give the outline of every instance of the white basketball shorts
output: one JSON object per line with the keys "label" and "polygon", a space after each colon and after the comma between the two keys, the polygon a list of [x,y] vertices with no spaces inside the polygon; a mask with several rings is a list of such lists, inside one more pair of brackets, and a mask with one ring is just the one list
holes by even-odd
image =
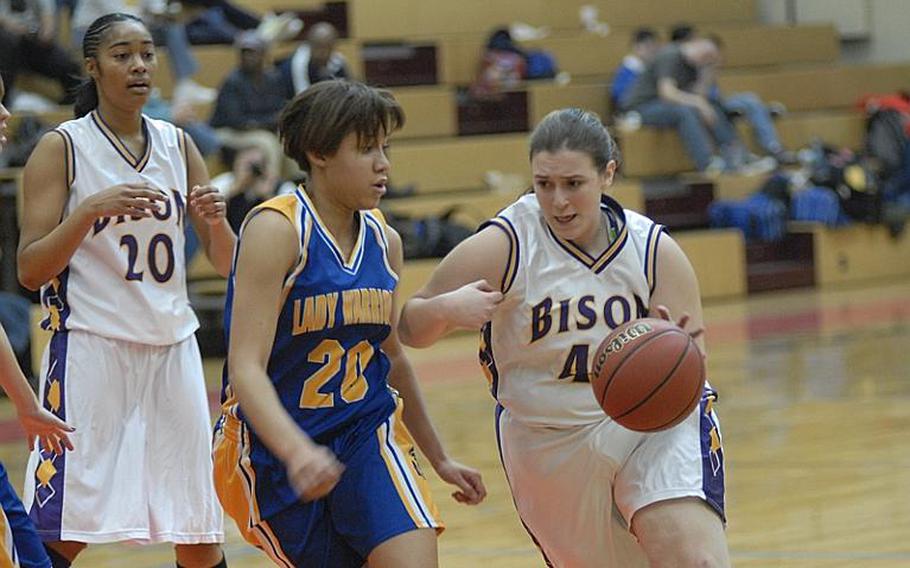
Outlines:
{"label": "white basketball shorts", "polygon": [[647,434],[630,431],[608,419],[598,423],[574,427],[552,427],[529,425],[516,419],[502,406],[497,407],[497,433],[502,460],[520,518],[550,564],[557,567],[592,568],[647,566],[643,553],[627,530],[636,511],[655,502],[686,497],[697,497],[706,501],[723,518],[723,457],[717,420],[712,408],[714,392],[708,389],[698,408],[682,423],[665,431]]}
{"label": "white basketball shorts", "polygon": [[153,346],[115,340],[80,331],[55,332],[43,357],[40,398],[45,406],[77,429],[70,437],[76,449],[58,456],[36,449],[29,458],[23,501],[42,539],[98,543],[120,541],[146,543],[169,542],[180,544],[215,543],[223,541],[222,512],[213,487],[211,448],[211,425],[200,355],[194,335],[171,346]]}

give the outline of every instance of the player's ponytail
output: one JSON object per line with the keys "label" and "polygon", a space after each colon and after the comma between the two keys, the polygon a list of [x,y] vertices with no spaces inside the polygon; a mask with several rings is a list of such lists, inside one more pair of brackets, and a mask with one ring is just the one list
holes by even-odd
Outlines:
{"label": "player's ponytail", "polygon": [[86,115],[97,107],[99,102],[95,82],[93,78],[88,78],[81,83],[75,90],[74,112],[74,118],[79,118]]}
{"label": "player's ponytail", "polygon": [[[107,33],[113,25],[121,22],[132,21],[145,25],[140,18],[126,13],[111,13],[97,18],[88,28],[83,39],[82,49],[84,58],[96,58],[100,46]],[[79,118],[97,108],[99,102],[96,83],[93,78],[88,78],[79,85],[75,92],[74,117]]]}

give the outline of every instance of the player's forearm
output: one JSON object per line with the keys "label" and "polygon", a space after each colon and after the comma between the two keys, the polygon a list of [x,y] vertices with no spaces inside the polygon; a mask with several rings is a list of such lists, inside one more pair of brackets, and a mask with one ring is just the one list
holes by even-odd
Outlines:
{"label": "player's forearm", "polygon": [[417,445],[433,467],[447,458],[446,452],[430,419],[421,393],[412,369],[403,354],[390,359],[392,365],[389,377],[389,384],[400,393],[404,403],[403,420]]}
{"label": "player's forearm", "polygon": [[290,458],[289,452],[300,448],[301,443],[307,445],[312,444],[311,439],[295,423],[283,406],[264,369],[250,367],[231,369],[229,374],[231,385],[244,415],[258,436],[269,450],[284,463]]}
{"label": "player's forearm", "polygon": [[18,366],[15,355],[4,331],[0,328],[0,385],[13,403],[20,414],[30,407],[37,405],[37,400],[25,377]]}
{"label": "player's forearm", "polygon": [[17,265],[20,284],[31,290],[36,290],[63,271],[91,228],[95,218],[81,208],[66,218],[49,233],[31,242],[20,245],[17,257]]}
{"label": "player's forearm", "polygon": [[206,251],[207,256],[218,273],[222,276],[227,277],[230,272],[233,254],[236,241],[236,237],[226,219],[222,219],[218,224],[212,225],[208,225],[209,229],[209,239]]}
{"label": "player's forearm", "polygon": [[398,326],[398,331],[401,342],[408,346],[420,348],[431,346],[455,328],[449,319],[444,296],[437,296],[429,299],[414,297],[407,301],[403,307]]}

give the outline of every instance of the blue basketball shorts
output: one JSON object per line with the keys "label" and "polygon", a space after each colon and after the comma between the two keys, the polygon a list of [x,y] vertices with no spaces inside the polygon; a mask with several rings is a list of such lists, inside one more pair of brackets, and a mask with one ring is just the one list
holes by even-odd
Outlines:
{"label": "blue basketball shorts", "polygon": [[263,551],[279,566],[290,568],[297,566],[333,568],[361,568],[374,548],[395,536],[420,528],[432,528],[440,532],[444,528],[432,499],[427,482],[418,464],[413,441],[402,420],[402,402],[399,398],[396,410],[385,418],[378,416],[373,420],[361,420],[326,444],[346,467],[336,487],[326,497],[310,502],[296,501],[264,517],[259,513],[263,509],[273,509],[259,500],[267,491],[261,486],[275,482],[275,474],[257,466],[250,457],[251,435],[248,425],[232,416],[225,414],[216,430],[214,456],[216,489],[224,509],[234,520],[246,540]]}

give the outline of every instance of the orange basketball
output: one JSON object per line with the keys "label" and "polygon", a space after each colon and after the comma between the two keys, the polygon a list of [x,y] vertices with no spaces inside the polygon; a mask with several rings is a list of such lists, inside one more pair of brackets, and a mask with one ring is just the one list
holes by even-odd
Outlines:
{"label": "orange basketball", "polygon": [[700,400],[705,380],[705,369],[701,352],[687,332],[671,322],[654,318],[644,318],[628,322],[618,327],[606,337],[595,352],[592,368],[591,382],[595,396],[607,415],[626,428],[643,432],[652,432],[667,429],[679,423],[688,416]]}

